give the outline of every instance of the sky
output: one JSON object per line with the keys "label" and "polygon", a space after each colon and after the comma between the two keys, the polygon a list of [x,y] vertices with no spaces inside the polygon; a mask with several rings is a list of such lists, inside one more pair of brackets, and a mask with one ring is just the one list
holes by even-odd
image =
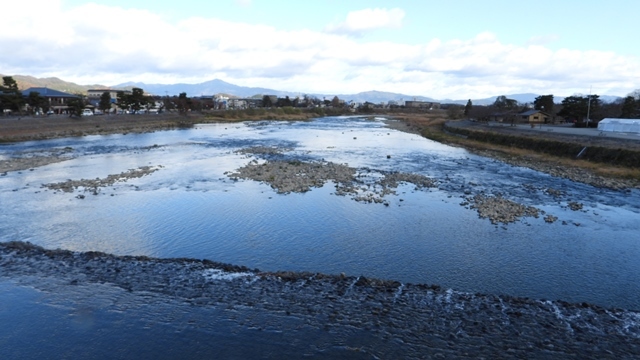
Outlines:
{"label": "sky", "polygon": [[54,77],[84,85],[98,84],[111,86],[130,81],[151,84],[197,83],[219,79],[238,85],[312,94],[350,94],[373,90],[444,99],[482,98],[507,94],[529,93],[563,95],[590,94],[625,96],[640,87],[639,0],[547,0],[525,1],[503,0],[393,0],[297,0],[120,0],[98,1],[64,0],[31,0],[4,2],[0,40],[0,73],[7,75],[29,75],[37,77]]}

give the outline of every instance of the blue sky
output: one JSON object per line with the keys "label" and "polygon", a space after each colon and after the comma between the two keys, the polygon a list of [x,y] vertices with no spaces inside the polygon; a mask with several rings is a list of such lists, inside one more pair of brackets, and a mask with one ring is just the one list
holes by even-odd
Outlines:
{"label": "blue sky", "polygon": [[33,0],[22,4],[15,2],[4,6],[9,18],[0,37],[0,73],[14,75],[53,76],[83,84],[113,85],[129,81],[152,83],[196,83],[218,78],[238,85],[263,87],[306,93],[342,94],[373,90],[397,92],[412,95],[460,99],[529,92],[562,96],[589,92],[590,86],[596,94],[623,96],[640,87],[640,49],[636,22],[640,9],[640,1],[540,0],[533,2],[493,0],[477,1],[466,0],[436,1],[423,0],[361,1],[209,0],[125,0],[94,1],[66,0]]}

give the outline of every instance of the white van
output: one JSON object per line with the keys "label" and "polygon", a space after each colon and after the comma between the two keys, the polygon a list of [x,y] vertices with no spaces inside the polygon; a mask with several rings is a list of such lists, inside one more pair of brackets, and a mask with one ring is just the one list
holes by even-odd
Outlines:
{"label": "white van", "polygon": [[94,115],[93,112],[89,109],[84,109],[82,113],[82,116],[90,116]]}

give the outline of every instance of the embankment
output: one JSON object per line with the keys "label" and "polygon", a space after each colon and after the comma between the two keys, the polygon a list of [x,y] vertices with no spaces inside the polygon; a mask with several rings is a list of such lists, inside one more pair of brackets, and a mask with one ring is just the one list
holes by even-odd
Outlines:
{"label": "embankment", "polygon": [[447,123],[443,125],[445,131],[464,136],[468,139],[504,146],[513,147],[539,152],[555,156],[574,159],[578,157],[584,160],[618,166],[633,168],[640,168],[640,148],[633,142],[626,142],[619,139],[611,141],[598,141],[587,136],[571,136],[548,134],[544,136],[514,132],[506,133],[508,130],[497,128],[490,130],[456,126]]}

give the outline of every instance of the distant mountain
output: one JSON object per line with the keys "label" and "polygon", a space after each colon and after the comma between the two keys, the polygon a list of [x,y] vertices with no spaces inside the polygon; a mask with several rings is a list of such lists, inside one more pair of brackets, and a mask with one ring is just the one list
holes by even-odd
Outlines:
{"label": "distant mountain", "polygon": [[[64,81],[56,77],[42,78],[36,78],[32,76],[16,75],[11,75],[18,84],[18,88],[21,90],[25,90],[31,87],[44,87],[73,94],[79,93],[82,94],[86,94],[88,89],[97,88],[107,88],[103,85],[79,85],[75,83]],[[1,76],[7,76],[5,75],[0,75]]]}
{"label": "distant mountain", "polygon": [[[372,91],[362,92],[355,94],[343,94],[337,95],[337,97],[346,101],[351,101],[363,103],[367,101],[374,103],[378,103],[392,101],[402,102],[411,100],[431,102],[439,102],[439,101],[429,97],[421,96],[415,96],[403,94],[388,92],[377,91]],[[334,97],[332,96],[324,96],[330,100]],[[315,95],[315,96],[322,97],[322,96]]]}
{"label": "distant mountain", "polygon": [[[285,91],[266,88],[239,86],[217,79],[195,84],[147,84],[139,82],[129,82],[109,87],[102,85],[79,85],[71,82],[67,82],[55,77],[45,78],[36,78],[32,76],[15,75],[11,76],[17,81],[20,91],[32,87],[45,87],[69,93],[79,93],[86,94],[87,90],[104,88],[119,89],[130,89],[134,87],[142,88],[146,93],[160,96],[169,95],[173,96],[184,92],[190,97],[195,96],[224,94],[228,96],[243,97],[250,97],[258,95],[275,95],[279,97],[289,96],[293,98],[297,96],[302,96],[306,93]],[[469,99],[434,99],[430,97],[379,91],[374,90],[352,94],[337,94],[339,98],[346,101],[378,103],[392,101],[401,102],[411,100],[434,102],[439,102],[445,104],[466,104]],[[508,98],[516,100],[520,103],[532,103],[539,94],[529,93],[521,94],[503,94]],[[495,102],[497,96],[479,99],[470,99],[474,105],[489,105]],[[621,98],[617,96],[601,95],[600,99],[605,102],[612,102]],[[316,94],[308,93],[307,95],[331,100],[336,94]],[[555,96],[554,101],[560,104],[565,97]]]}
{"label": "distant mountain", "polygon": [[[516,100],[520,103],[532,103],[539,94],[527,93],[522,94],[504,94],[507,98]],[[477,99],[471,99],[473,105],[488,105],[493,104],[499,95],[487,98]],[[441,100],[442,103],[458,104],[465,105],[469,99],[453,100],[449,99]],[[554,98],[554,102],[559,102],[555,96]]]}
{"label": "distant mountain", "polygon": [[143,89],[145,93],[162,96],[167,95],[178,95],[183,92],[190,97],[208,95],[225,94],[240,97],[249,97],[260,94],[263,95],[267,94],[281,96],[291,96],[296,93],[282,91],[271,89],[255,87],[245,87],[232,84],[218,79],[196,84],[186,84],[182,83],[176,84],[154,84],[136,83],[130,82],[116,85],[115,88],[125,88],[129,89],[133,87],[137,87]]}

